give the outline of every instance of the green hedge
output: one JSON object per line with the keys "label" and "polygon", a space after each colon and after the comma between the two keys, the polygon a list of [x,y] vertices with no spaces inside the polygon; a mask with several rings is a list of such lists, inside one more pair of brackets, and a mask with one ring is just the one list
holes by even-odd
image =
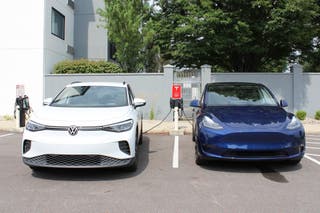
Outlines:
{"label": "green hedge", "polygon": [[79,59],[81,60],[70,60],[59,62],[59,63],[55,65],[53,72],[55,74],[65,74],[84,73],[121,73],[124,71],[118,65],[110,62],[104,61],[90,61],[83,59]]}
{"label": "green hedge", "polygon": [[306,111],[300,110],[296,112],[296,117],[300,120],[305,120],[307,113],[305,112]]}
{"label": "green hedge", "polygon": [[320,120],[320,110],[318,111],[316,111],[315,118],[316,120]]}

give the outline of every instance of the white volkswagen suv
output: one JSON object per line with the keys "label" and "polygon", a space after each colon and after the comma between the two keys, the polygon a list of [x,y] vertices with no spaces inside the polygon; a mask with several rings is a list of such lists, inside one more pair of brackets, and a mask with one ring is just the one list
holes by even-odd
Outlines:
{"label": "white volkswagen suv", "polygon": [[22,152],[23,162],[31,168],[36,169],[40,167],[83,168],[118,167],[125,167],[133,171],[137,169],[137,145],[142,143],[142,115],[137,108],[145,105],[147,103],[142,99],[134,98],[133,92],[127,83],[121,83],[88,82],[84,83],[76,83],[68,85],[53,99],[47,101],[47,105],[37,112],[33,113],[27,124],[23,134],[22,147]]}

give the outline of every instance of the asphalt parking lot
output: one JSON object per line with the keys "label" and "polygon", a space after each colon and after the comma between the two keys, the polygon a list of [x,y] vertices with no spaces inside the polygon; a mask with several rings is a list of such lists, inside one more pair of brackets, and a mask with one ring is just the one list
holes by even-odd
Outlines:
{"label": "asphalt parking lot", "polygon": [[103,213],[122,212],[259,212],[319,212],[320,208],[319,196],[320,192],[320,135],[307,135],[307,155],[298,166],[292,166],[276,163],[270,164],[213,162],[206,166],[200,167],[194,163],[194,146],[190,135],[177,137],[165,135],[146,135],[139,151],[139,170],[134,173],[129,173],[119,169],[87,169],[75,170],[53,169],[34,172],[22,163],[20,153],[20,142],[22,135],[16,133],[0,132],[0,212],[99,212]]}

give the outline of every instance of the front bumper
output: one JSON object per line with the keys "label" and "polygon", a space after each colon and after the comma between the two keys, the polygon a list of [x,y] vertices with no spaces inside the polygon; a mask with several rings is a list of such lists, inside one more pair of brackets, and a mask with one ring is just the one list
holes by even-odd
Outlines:
{"label": "front bumper", "polygon": [[120,167],[130,165],[133,159],[118,159],[100,155],[56,155],[49,154],[45,155],[42,155],[30,158],[23,157],[23,162],[27,165],[35,167],[44,167],[65,168],[105,168]]}
{"label": "front bumper", "polygon": [[[77,135],[72,136],[66,131],[57,131],[47,130],[35,132],[25,131],[23,136],[22,147],[23,152],[22,155],[24,163],[30,166],[39,167],[79,168],[90,168],[113,167],[120,167],[130,165],[136,156],[136,137],[135,130],[133,127],[131,130],[121,133],[101,131],[79,131]],[[26,151],[24,145],[26,141],[30,141],[31,145]]]}
{"label": "front bumper", "polygon": [[203,129],[199,131],[197,139],[198,146],[197,152],[202,158],[209,159],[235,160],[240,161],[276,161],[300,159],[304,156],[305,150],[305,136],[303,130],[297,131],[292,131],[289,133],[284,133],[276,131],[272,131],[268,132],[264,131],[246,131],[240,132],[216,131],[209,129]]}

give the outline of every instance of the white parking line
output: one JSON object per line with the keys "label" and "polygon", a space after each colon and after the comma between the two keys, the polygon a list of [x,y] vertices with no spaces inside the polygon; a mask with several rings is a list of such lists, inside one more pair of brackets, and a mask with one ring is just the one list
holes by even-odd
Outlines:
{"label": "white parking line", "polygon": [[320,135],[318,134],[307,134],[306,137],[318,137],[319,139]]}
{"label": "white parking line", "polygon": [[320,157],[320,155],[318,154],[305,153],[309,156],[313,156]]}
{"label": "white parking line", "polygon": [[320,145],[320,142],[307,142],[307,144],[313,144]]}
{"label": "white parking line", "polygon": [[309,156],[308,155],[307,153],[304,157],[310,160],[319,165],[320,165],[320,161],[317,160]]}
{"label": "white parking line", "polygon": [[306,141],[319,142],[320,142],[320,139],[314,139],[306,138]]}
{"label": "white parking line", "polygon": [[320,142],[320,138],[306,138],[307,141],[315,141]]}
{"label": "white parking line", "polygon": [[14,133],[7,133],[9,134],[0,135],[0,138],[6,137],[14,135]]}
{"label": "white parking line", "polygon": [[175,136],[174,141],[173,157],[172,167],[175,168],[179,168],[179,136]]}
{"label": "white parking line", "polygon": [[320,149],[320,147],[307,147],[307,149]]}

